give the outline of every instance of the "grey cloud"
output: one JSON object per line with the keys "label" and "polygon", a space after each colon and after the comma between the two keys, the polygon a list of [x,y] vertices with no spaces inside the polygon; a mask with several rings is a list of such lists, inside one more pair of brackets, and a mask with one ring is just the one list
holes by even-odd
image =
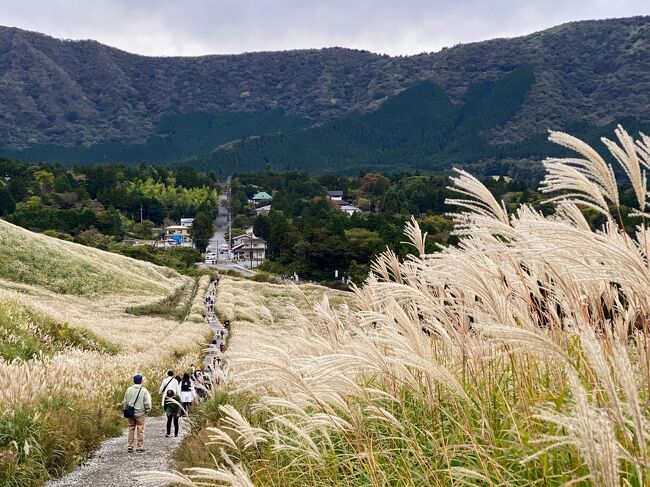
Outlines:
{"label": "grey cloud", "polygon": [[90,38],[128,51],[149,55],[194,55],[251,51],[342,46],[392,54],[407,54],[438,50],[444,46],[496,37],[521,35],[572,20],[650,14],[647,0],[621,0],[617,2],[601,0],[496,1],[464,0],[449,1],[401,0],[323,0],[318,2],[291,0],[182,0],[21,0],[0,0],[0,24],[34,30],[65,38]]}

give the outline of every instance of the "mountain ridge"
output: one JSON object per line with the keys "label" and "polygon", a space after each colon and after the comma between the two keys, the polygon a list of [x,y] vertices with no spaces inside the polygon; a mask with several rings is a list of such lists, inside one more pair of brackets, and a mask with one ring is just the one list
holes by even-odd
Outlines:
{"label": "mountain ridge", "polygon": [[[378,109],[386,101],[423,80],[435,83],[457,104],[462,102],[469,87],[478,83],[497,81],[521,65],[531,65],[536,78],[520,110],[501,124],[481,134],[491,144],[516,143],[541,134],[549,128],[562,129],[576,122],[602,126],[623,117],[645,117],[650,108],[650,16],[618,19],[571,22],[523,36],[462,44],[432,53],[395,57],[339,47],[329,48],[180,57],[152,57],[129,53],[91,40],[66,41],[16,28],[0,28],[0,152],[19,157],[25,149],[42,147],[41,153],[47,153],[49,147],[89,148],[89,159],[103,160],[99,150],[93,154],[95,144],[143,144],[157,132],[161,118],[171,115],[254,113],[280,108],[288,115],[316,123]],[[243,128],[233,140],[260,135],[258,128]],[[155,151],[142,157],[144,162],[155,162]],[[266,132],[276,131],[272,125]]]}

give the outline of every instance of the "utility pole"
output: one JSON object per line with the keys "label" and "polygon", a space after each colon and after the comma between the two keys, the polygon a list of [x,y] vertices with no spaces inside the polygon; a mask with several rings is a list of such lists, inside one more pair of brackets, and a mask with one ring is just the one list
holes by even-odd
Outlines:
{"label": "utility pole", "polygon": [[142,223],[143,219],[143,207],[141,204],[140,211],[140,223]]}
{"label": "utility pole", "polygon": [[252,270],[253,266],[252,264],[253,262],[253,255],[252,238],[252,234],[253,233],[249,234],[249,248],[250,252],[249,257],[250,255],[250,267]]}
{"label": "utility pole", "polygon": [[227,203],[228,211],[228,223],[229,227],[228,234],[228,261],[232,260],[232,256],[231,252],[232,246],[231,247],[232,237],[232,226],[231,203],[231,187],[229,182],[228,187],[228,199]]}

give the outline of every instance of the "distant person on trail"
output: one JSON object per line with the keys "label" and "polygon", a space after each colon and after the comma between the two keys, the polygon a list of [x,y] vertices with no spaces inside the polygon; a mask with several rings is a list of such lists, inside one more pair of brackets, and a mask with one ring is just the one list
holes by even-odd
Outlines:
{"label": "distant person on trail", "polygon": [[193,382],[190,377],[190,375],[187,371],[183,376],[180,385],[181,389],[180,396],[182,404],[186,414],[189,414],[189,409],[193,401],[196,396],[196,391]]}
{"label": "distant person on trail", "polygon": [[171,433],[171,426],[173,421],[174,427],[174,436],[177,437],[179,430],[179,416],[181,411],[180,398],[172,389],[166,391],[163,404],[165,413],[167,417],[166,432],[166,437],[170,437]]}
{"label": "distant person on trail", "polygon": [[134,385],[130,386],[127,390],[124,397],[124,415],[128,420],[128,452],[134,452],[134,437],[137,428],[137,439],[136,452],[144,452],[144,442],[145,414],[151,411],[152,405],[152,401],[151,396],[147,388],[142,385],[143,378],[141,374],[136,374],[133,378]]}
{"label": "distant person on trail", "polygon": [[175,395],[180,395],[180,387],[174,376],[174,372],[171,370],[169,370],[166,377],[163,380],[159,389],[159,393],[162,397],[161,405],[165,406],[164,405],[166,395],[169,390],[173,391]]}

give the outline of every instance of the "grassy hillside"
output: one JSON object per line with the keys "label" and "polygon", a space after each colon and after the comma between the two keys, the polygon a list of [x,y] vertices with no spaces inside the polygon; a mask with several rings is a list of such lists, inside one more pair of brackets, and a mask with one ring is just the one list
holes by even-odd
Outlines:
{"label": "grassy hillside", "polygon": [[138,316],[127,313],[127,308],[154,304],[173,299],[176,306],[187,312],[196,293],[204,293],[208,280],[202,279],[197,289],[194,279],[181,276],[171,270],[140,261],[33,233],[0,220],[0,411],[5,411],[0,420],[0,486],[38,486],[53,475],[59,475],[79,463],[108,435],[118,434],[122,425],[119,402],[124,389],[136,371],[145,375],[145,384],[155,389],[158,378],[167,367],[183,368],[195,361],[209,333],[205,324],[199,321],[185,322],[148,313]]}
{"label": "grassy hillside", "polygon": [[164,293],[170,283],[179,276],[172,270],[74,243],[48,237],[22,228],[0,220],[0,278],[11,282],[37,286],[61,294],[87,295],[126,294],[134,293],[154,295]]}
{"label": "grassy hillside", "polygon": [[86,330],[82,330],[63,323],[57,322],[32,310],[26,306],[18,302],[8,300],[0,302],[0,358],[7,360],[27,360],[38,357],[42,354],[50,355],[68,348],[73,348],[83,350],[108,351],[115,351],[116,349]]}

